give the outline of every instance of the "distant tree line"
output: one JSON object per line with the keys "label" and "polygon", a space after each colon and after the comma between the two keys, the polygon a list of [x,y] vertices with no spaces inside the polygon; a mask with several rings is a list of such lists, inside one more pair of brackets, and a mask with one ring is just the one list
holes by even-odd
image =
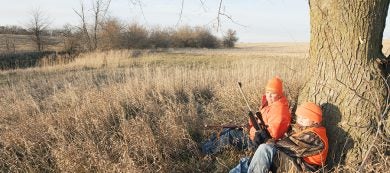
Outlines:
{"label": "distant tree line", "polygon": [[[146,28],[145,26],[135,23],[128,25],[121,24],[117,19],[109,19],[102,23],[100,32],[97,35],[97,49],[125,49],[134,48],[138,49],[153,48],[183,48],[187,47],[198,48],[219,48],[224,46],[227,47],[234,47],[234,44],[238,39],[234,31],[229,30],[225,37],[221,39],[216,36],[208,29],[204,27],[197,27],[183,26],[176,29],[172,28],[160,28],[162,27]],[[71,41],[71,37],[81,38],[78,35],[83,33],[69,32],[70,39]],[[84,41],[83,45],[87,45],[88,41]]]}
{"label": "distant tree line", "polygon": [[[74,26],[66,25],[61,29],[56,29],[52,30],[48,29],[36,34],[33,41],[37,42],[37,34],[43,39],[43,36],[48,36],[57,37],[61,39],[64,45],[64,49],[68,51],[85,51],[97,49],[129,49],[133,48],[137,49],[158,48],[183,48],[187,47],[196,48],[210,48],[233,47],[235,43],[238,39],[234,30],[228,30],[222,39],[212,34],[209,28],[201,27],[197,27],[183,26],[176,29],[172,28],[167,28],[155,27],[149,29],[139,24],[135,23],[128,25],[124,25],[116,19],[110,19],[103,22],[100,26],[101,27],[97,35],[96,47],[94,47],[92,43],[87,40],[88,38],[83,31]],[[0,26],[0,34],[21,35],[34,35],[34,30],[25,29],[18,26]],[[43,43],[48,41],[38,40],[41,48]]]}
{"label": "distant tree line", "polygon": [[[20,26],[10,25],[12,26],[0,26],[0,34],[20,35],[31,35],[33,34],[32,31],[29,30]],[[63,29],[49,29],[42,32],[42,36],[61,36],[63,31]]]}
{"label": "distant tree line", "polygon": [[137,49],[160,48],[185,48],[189,47],[194,48],[209,48],[234,47],[234,46],[238,39],[235,31],[229,30],[222,39],[218,38],[217,36],[213,35],[209,28],[201,27],[197,27],[183,26],[176,29],[172,28],[164,28],[158,27],[148,28],[137,23],[133,23],[128,25],[123,24],[116,19],[109,19],[101,23],[99,30],[96,35],[96,40],[92,39],[92,35],[86,35],[88,33],[78,29],[79,28],[69,26],[62,32],[66,50],[88,50],[101,49],[105,50],[112,49]]}
{"label": "distant tree line", "polygon": [[89,6],[85,5],[84,1],[80,1],[80,9],[73,9],[76,15],[79,17],[80,23],[76,25],[67,24],[62,29],[50,29],[50,17],[38,8],[30,12],[30,20],[26,23],[25,28],[17,26],[0,26],[0,34],[7,34],[5,37],[6,48],[8,52],[17,52],[15,44],[15,38],[12,38],[12,35],[29,35],[36,46],[36,50],[39,52],[47,50],[48,45],[53,44],[58,44],[58,41],[53,41],[53,36],[64,45],[64,51],[69,52],[76,52],[93,51],[98,49],[102,50],[115,49],[137,49],[160,48],[184,48],[188,47],[195,48],[215,48],[226,47],[230,48],[234,46],[238,39],[236,32],[230,29],[226,32],[223,38],[219,38],[212,33],[209,28],[201,27],[182,26],[177,28],[146,27],[137,23],[126,24],[113,17],[107,17],[111,0],[92,0]]}
{"label": "distant tree line", "polygon": [[23,28],[19,26],[0,26],[0,34],[6,34],[23,35],[28,35],[32,33],[28,31],[29,30]]}

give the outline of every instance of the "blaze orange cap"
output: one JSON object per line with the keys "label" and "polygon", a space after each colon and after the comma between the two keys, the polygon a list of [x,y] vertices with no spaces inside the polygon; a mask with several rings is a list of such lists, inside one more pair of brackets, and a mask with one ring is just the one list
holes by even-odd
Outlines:
{"label": "blaze orange cap", "polygon": [[317,123],[320,123],[322,120],[322,111],[320,107],[316,104],[312,102],[306,102],[298,106],[298,107],[295,114],[298,116],[304,117],[309,119]]}
{"label": "blaze orange cap", "polygon": [[280,95],[282,95],[283,91],[282,80],[277,76],[269,80],[265,88],[267,92],[268,91],[271,91],[276,93]]}

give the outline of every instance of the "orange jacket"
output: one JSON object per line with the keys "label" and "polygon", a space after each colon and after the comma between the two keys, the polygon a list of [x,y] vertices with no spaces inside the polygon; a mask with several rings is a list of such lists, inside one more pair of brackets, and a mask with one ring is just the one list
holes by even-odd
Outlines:
{"label": "orange jacket", "polygon": [[302,131],[302,132],[293,135],[295,136],[299,136],[301,133],[309,131],[313,132],[318,135],[324,144],[324,149],[320,152],[318,154],[306,157],[303,158],[305,162],[310,164],[315,165],[323,166],[325,163],[328,151],[328,147],[329,147],[328,143],[328,139],[326,133],[326,129],[323,127],[313,127]]}
{"label": "orange jacket", "polygon": [[[272,138],[276,140],[282,137],[284,133],[286,133],[290,125],[291,121],[291,116],[287,99],[283,96],[280,99],[273,103],[269,105],[267,104],[265,98],[265,94],[263,97],[263,106],[260,107],[260,111],[265,124],[266,125],[268,126],[267,130],[268,130]],[[253,140],[255,136],[255,131],[256,131],[251,123],[249,123],[250,125],[250,139]]]}

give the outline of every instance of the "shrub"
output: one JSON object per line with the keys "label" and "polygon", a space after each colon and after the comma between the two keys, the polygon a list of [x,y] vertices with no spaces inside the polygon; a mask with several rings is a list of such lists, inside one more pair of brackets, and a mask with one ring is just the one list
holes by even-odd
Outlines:
{"label": "shrub", "polygon": [[219,42],[216,36],[212,35],[212,34],[209,29],[202,27],[196,27],[194,31],[197,44],[196,47],[205,48],[215,48],[219,47]]}
{"label": "shrub", "polygon": [[125,48],[146,48],[148,43],[147,44],[148,37],[148,33],[149,31],[143,26],[136,23],[133,23],[128,27],[124,33],[122,33],[122,38],[124,39],[122,42],[122,46]]}
{"label": "shrub", "polygon": [[173,44],[174,47],[195,47],[196,44],[195,37],[194,33],[191,27],[187,26],[182,26],[175,31],[172,36]]}
{"label": "shrub", "polygon": [[234,47],[236,42],[238,41],[238,37],[236,35],[236,31],[235,31],[231,29],[229,29],[226,34],[223,38],[223,43],[224,47],[230,48]]}
{"label": "shrub", "polygon": [[100,34],[100,43],[101,43],[100,47],[103,49],[111,49],[120,48],[121,46],[121,36],[123,25],[117,19],[113,18],[106,20],[102,25],[102,31]]}
{"label": "shrub", "polygon": [[161,29],[157,27],[150,31],[149,39],[149,43],[150,47],[155,48],[167,48],[172,46],[171,33],[173,32],[169,29]]}
{"label": "shrub", "polygon": [[176,47],[186,47],[207,48],[215,48],[219,47],[219,42],[216,36],[212,35],[212,34],[209,29],[202,27],[198,27],[192,28],[188,26],[182,26],[184,27],[180,27],[176,32],[175,31],[172,37],[173,41],[173,45]]}

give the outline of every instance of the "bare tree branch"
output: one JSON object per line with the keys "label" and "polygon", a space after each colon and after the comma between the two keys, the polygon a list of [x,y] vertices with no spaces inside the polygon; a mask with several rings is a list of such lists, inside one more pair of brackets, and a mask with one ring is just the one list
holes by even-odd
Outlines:
{"label": "bare tree branch", "polygon": [[206,10],[204,1],[200,0],[199,0],[204,11],[206,12],[208,10]]}
{"label": "bare tree branch", "polygon": [[222,11],[222,8],[223,0],[220,0],[218,9],[217,22],[217,31],[218,33],[220,26],[221,28],[221,16],[225,17],[231,21],[231,22],[235,24],[243,27],[248,27],[246,26],[241,24],[235,21],[232,16],[227,14],[224,9]]}
{"label": "bare tree branch", "polygon": [[233,21],[233,17],[225,13],[221,13],[221,15],[226,17],[227,18],[233,23],[240,26],[244,27],[248,27],[239,23],[234,20]]}
{"label": "bare tree branch", "polygon": [[85,13],[85,8],[83,2],[80,0],[81,8],[80,12],[74,9],[73,9],[76,14],[80,17],[81,21],[81,26],[84,39],[85,38],[88,45],[88,49],[90,50],[94,50],[98,48],[98,31],[108,12],[111,2],[111,0],[96,0],[92,1],[92,8],[93,18],[92,29],[90,30],[88,29],[88,25]]}
{"label": "bare tree branch", "polygon": [[220,20],[221,8],[223,0],[220,0],[218,11],[217,18],[217,32],[220,26]]}
{"label": "bare tree branch", "polygon": [[130,3],[134,6],[138,6],[144,19],[147,24],[148,22],[145,16],[142,3],[141,0],[129,0]]}
{"label": "bare tree branch", "polygon": [[178,22],[177,22],[176,26],[178,26],[182,19],[182,15],[184,6],[184,0],[182,0],[181,6],[181,10],[179,16]]}
{"label": "bare tree branch", "polygon": [[81,27],[77,27],[82,31],[83,34],[82,34],[87,43],[88,49],[91,50],[92,50],[92,46],[90,36],[90,34],[87,27],[87,21],[85,15],[85,10],[84,3],[80,0],[80,8],[81,6],[80,12],[74,9],[72,10],[80,17],[81,23]]}

